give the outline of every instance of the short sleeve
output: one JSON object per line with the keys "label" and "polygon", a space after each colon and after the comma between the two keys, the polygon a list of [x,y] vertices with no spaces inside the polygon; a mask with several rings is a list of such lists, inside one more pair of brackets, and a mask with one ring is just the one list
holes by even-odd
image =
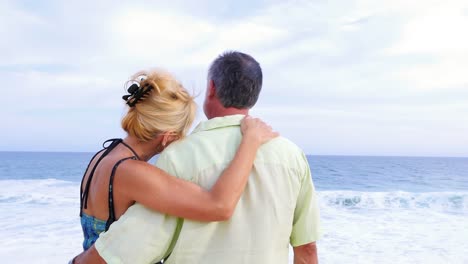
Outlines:
{"label": "short sleeve", "polygon": [[317,198],[310,171],[310,168],[304,153],[300,163],[301,182],[301,186],[297,200],[294,215],[292,232],[290,238],[290,244],[294,247],[313,242],[319,239],[321,231],[320,226],[319,211]]}
{"label": "short sleeve", "polygon": [[95,244],[95,246],[100,256],[108,263],[153,263],[161,260],[169,247],[176,228],[177,222],[176,218],[161,214],[150,210],[139,204],[135,204],[128,209],[117,221],[112,224],[107,232],[101,233]]}
{"label": "short sleeve", "polygon": [[[177,224],[177,218],[152,211],[140,204],[135,204],[128,209],[117,221],[112,224],[107,232],[101,233],[95,244],[95,246],[100,256],[108,263],[155,263],[162,259],[170,246]],[[158,167],[172,175],[176,173],[174,164],[162,153],[156,163]]]}

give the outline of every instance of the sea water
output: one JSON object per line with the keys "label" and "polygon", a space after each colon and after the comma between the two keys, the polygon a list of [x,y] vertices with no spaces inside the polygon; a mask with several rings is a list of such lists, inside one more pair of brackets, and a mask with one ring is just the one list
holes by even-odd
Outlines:
{"label": "sea water", "polygon": [[[320,263],[468,263],[468,158],[365,157],[339,156],[308,156],[320,206],[323,237],[317,242]],[[0,263],[64,263],[81,251],[82,235],[78,217],[79,209],[79,186],[82,174],[92,153],[64,153],[0,152]],[[292,264],[292,253],[289,260]]]}

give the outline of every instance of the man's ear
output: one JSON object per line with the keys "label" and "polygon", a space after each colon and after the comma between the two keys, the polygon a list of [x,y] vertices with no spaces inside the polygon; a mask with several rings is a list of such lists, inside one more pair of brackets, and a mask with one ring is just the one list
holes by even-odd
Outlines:
{"label": "man's ear", "polygon": [[212,98],[213,97],[216,95],[216,88],[213,80],[210,80],[209,83],[207,92],[208,97]]}

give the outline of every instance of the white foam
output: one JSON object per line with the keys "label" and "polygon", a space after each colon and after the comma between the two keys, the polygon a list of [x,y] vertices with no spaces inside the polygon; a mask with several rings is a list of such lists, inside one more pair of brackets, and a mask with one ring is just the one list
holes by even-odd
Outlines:
{"label": "white foam", "polygon": [[79,184],[70,182],[49,179],[45,180],[0,180],[0,206],[1,210],[0,219],[1,226],[0,255],[1,263],[67,263],[68,259],[81,251],[81,229],[79,221]]}
{"label": "white foam", "polygon": [[399,191],[391,192],[368,192],[346,191],[322,191],[320,194],[320,202],[323,207],[334,207],[338,209],[410,209],[410,210],[427,209],[440,212],[461,214],[468,213],[468,192],[437,192],[415,193]]}
{"label": "white foam", "polygon": [[[467,193],[457,192],[423,193],[393,192],[318,191],[324,237],[318,242],[320,263],[468,263],[468,228]],[[73,256],[81,252],[82,235],[79,220],[79,183],[54,180],[1,180],[0,185],[0,255],[1,263],[65,263]]]}

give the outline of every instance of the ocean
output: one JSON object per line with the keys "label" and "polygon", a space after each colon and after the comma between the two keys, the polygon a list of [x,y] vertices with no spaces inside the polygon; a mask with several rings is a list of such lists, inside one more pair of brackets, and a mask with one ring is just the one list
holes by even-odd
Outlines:
{"label": "ocean", "polygon": [[[370,157],[346,156],[308,156],[310,166],[320,205],[322,226],[324,234],[318,245],[320,263],[468,263],[468,158]],[[79,185],[83,172],[92,153],[0,152],[0,263],[64,263],[81,251],[82,235],[79,220]]]}

